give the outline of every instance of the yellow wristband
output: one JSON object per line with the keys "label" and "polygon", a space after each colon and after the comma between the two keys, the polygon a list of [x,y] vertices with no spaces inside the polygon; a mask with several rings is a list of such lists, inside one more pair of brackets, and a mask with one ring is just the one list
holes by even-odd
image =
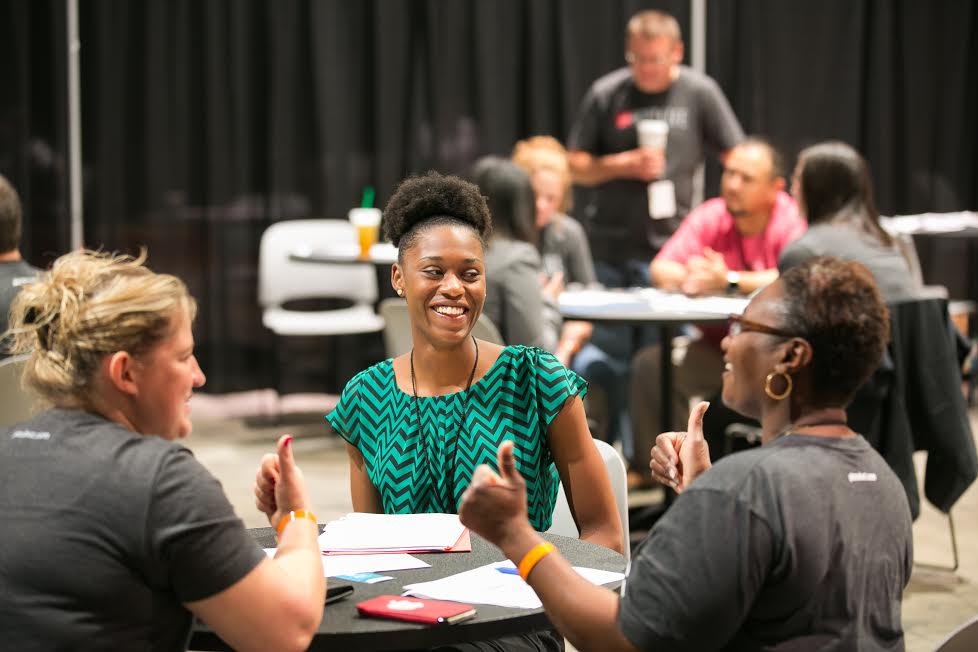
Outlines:
{"label": "yellow wristband", "polygon": [[556,550],[555,546],[548,542],[544,542],[535,546],[529,551],[525,555],[518,565],[518,571],[521,577],[526,581],[529,574],[541,559]]}
{"label": "yellow wristband", "polygon": [[318,524],[316,517],[310,510],[300,509],[301,510],[290,511],[289,513],[282,517],[276,528],[277,535],[280,537],[284,529],[288,524],[298,519],[308,519]]}

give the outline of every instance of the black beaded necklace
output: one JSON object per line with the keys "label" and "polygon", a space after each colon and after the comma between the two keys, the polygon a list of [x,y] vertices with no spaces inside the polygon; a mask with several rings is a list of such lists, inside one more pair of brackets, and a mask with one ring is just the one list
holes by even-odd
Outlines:
{"label": "black beaded necklace", "polygon": [[[472,336],[472,340],[475,347],[475,359],[463,394],[460,424],[459,430],[464,427],[467,413],[468,394],[473,382],[479,359],[479,348],[476,338]],[[455,472],[458,448],[458,434],[455,435],[451,463],[445,478],[445,484],[447,491],[447,495],[443,496],[446,507],[452,505],[454,495],[452,484]],[[420,436],[419,443],[425,437],[421,419],[413,358],[413,347],[410,353],[410,364],[411,384],[413,396],[413,406]],[[426,463],[430,476],[432,468],[429,447],[424,447]]]}

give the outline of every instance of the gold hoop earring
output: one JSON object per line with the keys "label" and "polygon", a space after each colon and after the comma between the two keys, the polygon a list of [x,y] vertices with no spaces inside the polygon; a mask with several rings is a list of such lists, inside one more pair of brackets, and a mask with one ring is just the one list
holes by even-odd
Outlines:
{"label": "gold hoop earring", "polygon": [[[767,375],[764,390],[769,398],[779,401],[785,399],[791,394],[793,387],[793,381],[790,375],[784,372],[773,371]],[[771,382],[775,376],[784,376],[786,383],[786,387],[782,393],[776,394],[771,387]]]}

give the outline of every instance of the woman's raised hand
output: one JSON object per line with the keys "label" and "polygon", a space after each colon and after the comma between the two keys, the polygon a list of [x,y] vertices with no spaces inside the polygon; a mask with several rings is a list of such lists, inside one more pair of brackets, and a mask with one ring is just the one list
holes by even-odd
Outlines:
{"label": "woman's raised hand", "polygon": [[295,463],[291,445],[293,439],[292,435],[284,435],[277,441],[277,454],[266,454],[262,459],[256,478],[254,490],[257,508],[268,516],[270,524],[274,527],[278,524],[282,517],[291,511],[308,508],[310,506],[302,472]]}
{"label": "woman's raised hand", "polygon": [[703,433],[703,417],[709,406],[709,402],[700,402],[690,413],[687,432],[664,432],[656,438],[656,443],[651,452],[650,468],[654,479],[661,484],[671,487],[679,494],[697,477],[711,467],[709,448]]}

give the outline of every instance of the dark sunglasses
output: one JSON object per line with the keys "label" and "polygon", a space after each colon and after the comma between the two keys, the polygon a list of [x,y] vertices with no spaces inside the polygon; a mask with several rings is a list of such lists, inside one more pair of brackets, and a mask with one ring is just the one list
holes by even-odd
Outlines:
{"label": "dark sunglasses", "polygon": [[796,337],[797,335],[775,327],[770,326],[744,318],[739,315],[731,314],[728,318],[727,326],[728,332],[730,337],[735,337],[742,332],[746,332],[750,331],[767,334],[785,337]]}

